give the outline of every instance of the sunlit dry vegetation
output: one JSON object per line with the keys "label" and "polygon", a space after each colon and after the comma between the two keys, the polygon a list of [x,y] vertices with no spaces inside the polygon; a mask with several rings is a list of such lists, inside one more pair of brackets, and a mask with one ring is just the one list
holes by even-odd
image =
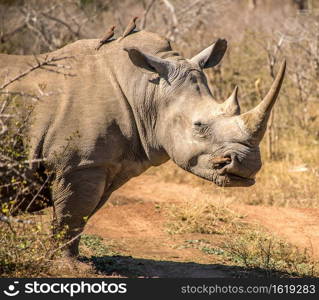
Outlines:
{"label": "sunlit dry vegetation", "polygon": [[238,231],[242,225],[241,220],[242,216],[230,210],[226,204],[221,204],[219,203],[214,205],[209,198],[197,199],[190,196],[189,200],[180,204],[171,206],[168,211],[168,215],[169,221],[167,225],[168,232],[172,234],[185,233],[219,234],[229,233],[233,231]]}
{"label": "sunlit dry vegetation", "polygon": [[224,241],[217,245],[206,239],[194,240],[186,240],[184,244],[179,247],[192,248],[197,249],[210,256],[212,262],[217,260],[225,264],[244,266],[248,270],[258,270],[266,277],[319,277],[319,261],[314,259],[310,248],[301,249],[276,237],[273,235],[264,231],[259,228],[246,228],[245,231],[232,232],[232,234],[224,237]]}

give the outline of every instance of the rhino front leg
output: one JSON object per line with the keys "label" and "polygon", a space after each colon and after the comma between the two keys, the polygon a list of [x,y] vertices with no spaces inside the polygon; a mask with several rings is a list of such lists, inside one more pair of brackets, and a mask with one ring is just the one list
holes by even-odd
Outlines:
{"label": "rhino front leg", "polygon": [[69,257],[74,257],[78,255],[79,251],[79,245],[80,235],[84,228],[87,219],[91,216],[99,202],[103,194],[106,182],[106,173],[104,169],[100,168],[86,168],[88,169],[76,170],[66,175],[58,176],[53,185],[53,198],[56,217],[54,227],[55,231],[65,230],[65,239],[66,243],[65,250],[65,255]]}

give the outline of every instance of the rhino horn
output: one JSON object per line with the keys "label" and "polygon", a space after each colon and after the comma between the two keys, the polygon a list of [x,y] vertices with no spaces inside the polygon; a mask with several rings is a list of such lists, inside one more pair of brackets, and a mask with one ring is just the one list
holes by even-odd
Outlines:
{"label": "rhino horn", "polygon": [[240,115],[240,119],[243,121],[245,129],[250,134],[252,143],[259,144],[263,137],[267,127],[267,123],[273,106],[276,101],[278,95],[284,78],[286,67],[286,61],[284,60],[281,65],[276,77],[268,93],[260,103],[254,108],[246,113]]}
{"label": "rhino horn", "polygon": [[240,115],[240,106],[238,100],[238,86],[236,86],[234,90],[228,99],[227,99],[222,103],[224,112],[228,115],[232,116],[236,115]]}

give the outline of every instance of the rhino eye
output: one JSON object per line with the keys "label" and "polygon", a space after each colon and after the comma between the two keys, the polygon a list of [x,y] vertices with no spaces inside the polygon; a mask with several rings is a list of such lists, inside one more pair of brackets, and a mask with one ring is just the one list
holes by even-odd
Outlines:
{"label": "rhino eye", "polygon": [[195,134],[201,138],[205,138],[209,136],[210,134],[210,127],[206,124],[201,123],[203,122],[197,121],[195,123],[194,121],[195,128],[194,126]]}
{"label": "rhino eye", "polygon": [[191,82],[193,83],[197,83],[197,78],[195,77],[191,77]]}

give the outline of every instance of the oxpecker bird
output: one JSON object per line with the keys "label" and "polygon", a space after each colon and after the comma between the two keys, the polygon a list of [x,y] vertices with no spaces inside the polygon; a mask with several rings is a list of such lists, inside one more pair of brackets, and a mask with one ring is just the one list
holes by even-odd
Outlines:
{"label": "oxpecker bird", "polygon": [[96,48],[96,50],[99,50],[101,46],[105,44],[109,39],[113,37],[114,33],[115,26],[114,25],[110,27],[109,31],[105,34],[104,38],[99,41],[99,45]]}
{"label": "oxpecker bird", "polygon": [[132,33],[136,28],[136,23],[135,23],[138,18],[137,16],[136,16],[132,18],[130,22],[125,29],[122,35],[118,40],[118,41],[122,40],[125,37]]}

